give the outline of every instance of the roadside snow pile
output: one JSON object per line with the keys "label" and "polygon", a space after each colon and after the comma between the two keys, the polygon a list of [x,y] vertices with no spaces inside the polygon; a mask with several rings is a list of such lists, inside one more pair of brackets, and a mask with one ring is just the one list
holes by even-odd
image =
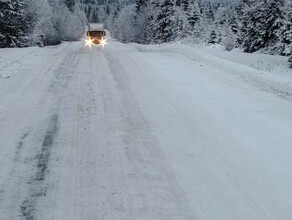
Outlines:
{"label": "roadside snow pile", "polygon": [[41,62],[47,63],[47,59],[54,54],[67,48],[71,44],[68,42],[64,42],[60,45],[41,48],[37,47],[17,48],[0,48],[0,80],[4,78],[9,78],[16,74],[25,72],[25,68],[30,68]]}
{"label": "roadside snow pile", "polygon": [[205,50],[213,55],[236,63],[245,65],[254,68],[258,70],[276,73],[278,75],[286,76],[291,77],[292,73],[291,69],[288,68],[287,57],[279,56],[275,55],[271,55],[256,53],[251,54],[249,53],[242,53],[244,52],[238,49],[234,49],[233,51],[225,51],[221,48],[215,47],[206,47],[201,49]]}
{"label": "roadside snow pile", "polygon": [[292,71],[287,63],[287,57],[267,55],[263,54],[247,54],[240,51],[234,51],[230,52],[224,51],[220,48],[203,47],[195,46],[189,46],[178,43],[171,43],[167,44],[162,44],[160,48],[158,45],[148,45],[130,44],[141,52],[167,52],[180,54],[191,60],[222,70],[228,74],[232,74],[257,87],[261,88],[262,90],[274,93],[286,99],[292,100]]}
{"label": "roadside snow pile", "polygon": [[19,71],[22,67],[23,61],[26,59],[31,58],[30,54],[34,48],[16,48],[10,49],[12,48],[8,48],[4,49],[0,49],[0,79],[3,78],[10,78],[10,76]]}

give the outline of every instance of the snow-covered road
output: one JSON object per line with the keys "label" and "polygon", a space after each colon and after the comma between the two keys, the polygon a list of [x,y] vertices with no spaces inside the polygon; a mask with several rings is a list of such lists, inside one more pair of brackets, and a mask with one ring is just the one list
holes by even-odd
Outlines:
{"label": "snow-covered road", "polygon": [[0,150],[0,219],[47,220],[113,219],[178,220],[182,219],[225,220],[292,220],[292,103],[289,98],[265,91],[237,76],[198,60],[193,60],[177,53],[141,50],[137,45],[127,45],[111,40],[106,48],[85,48],[83,42],[64,43],[57,47],[0,50]]}

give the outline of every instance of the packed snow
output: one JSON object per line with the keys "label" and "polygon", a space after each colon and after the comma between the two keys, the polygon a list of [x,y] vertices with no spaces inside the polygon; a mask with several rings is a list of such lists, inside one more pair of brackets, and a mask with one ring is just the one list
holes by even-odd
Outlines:
{"label": "packed snow", "polygon": [[[180,219],[225,220],[292,220],[292,159],[292,104],[292,0],[257,1],[253,0],[228,1],[172,0],[81,0],[20,0],[14,1],[0,0],[0,219],[44,220],[115,219],[176,220]],[[86,27],[94,29],[97,21],[103,23],[110,32],[100,46],[91,46],[92,40],[85,35]]]}
{"label": "packed snow", "polygon": [[132,44],[134,47],[143,52],[170,52],[179,54],[194,61],[197,61],[205,65],[211,66],[216,69],[224,71],[224,75],[229,74],[239,77],[251,84],[261,88],[263,90],[276,93],[280,96],[290,99],[292,98],[292,72],[287,62],[288,58],[281,56],[276,56],[261,54],[247,54],[238,50],[230,51],[225,51],[220,47],[215,47],[196,45],[189,46],[179,43],[169,43],[159,47],[156,45],[148,46],[150,45],[145,46],[137,44]]}
{"label": "packed snow", "polygon": [[0,198],[0,219],[148,219],[166,219],[241,220],[292,219],[292,169],[292,138],[291,71],[286,64],[287,58],[257,54],[247,55],[239,51],[228,53],[217,48],[190,46],[179,44],[147,45],[125,44],[109,39],[107,47],[85,47],[84,42],[64,43],[58,46],[41,48],[0,49]]}

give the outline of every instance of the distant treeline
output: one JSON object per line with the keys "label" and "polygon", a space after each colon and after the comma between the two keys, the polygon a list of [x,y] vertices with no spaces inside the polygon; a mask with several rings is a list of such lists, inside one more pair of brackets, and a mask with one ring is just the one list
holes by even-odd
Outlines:
{"label": "distant treeline", "polygon": [[80,38],[84,32],[87,21],[86,17],[83,11],[75,4],[75,0],[0,0],[0,47],[22,47],[43,44],[45,39],[47,44],[57,44],[64,40],[76,40]]}
{"label": "distant treeline", "polygon": [[104,23],[114,37],[123,42],[134,42],[146,44],[159,42],[162,35],[163,42],[167,42],[179,40],[194,43],[221,44],[227,51],[236,48],[240,48],[249,53],[258,51],[269,54],[289,56],[292,64],[292,0],[241,0],[237,2],[231,2],[219,3],[200,0],[80,0],[72,0],[0,0],[0,47],[20,47],[38,44],[41,35],[46,37],[48,44],[56,44],[64,40],[76,40],[82,36],[87,21]]}
{"label": "distant treeline", "polygon": [[102,1],[86,0],[81,0],[83,9],[88,19],[92,22],[104,22],[114,37],[123,42],[135,42],[147,44],[159,42],[161,33],[162,32],[164,42],[179,40],[197,43],[219,44],[223,45],[226,50],[231,50],[235,48],[240,48],[249,53],[259,51],[264,53],[291,56],[292,52],[292,0],[243,0],[236,2],[231,2],[219,3],[197,0],[144,0],[122,1]]}

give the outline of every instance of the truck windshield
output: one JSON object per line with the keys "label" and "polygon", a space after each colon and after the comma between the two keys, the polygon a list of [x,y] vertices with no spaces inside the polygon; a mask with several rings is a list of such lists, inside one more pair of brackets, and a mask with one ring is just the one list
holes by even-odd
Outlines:
{"label": "truck windshield", "polygon": [[104,32],[101,31],[89,31],[89,35],[93,37],[102,37],[102,33]]}

